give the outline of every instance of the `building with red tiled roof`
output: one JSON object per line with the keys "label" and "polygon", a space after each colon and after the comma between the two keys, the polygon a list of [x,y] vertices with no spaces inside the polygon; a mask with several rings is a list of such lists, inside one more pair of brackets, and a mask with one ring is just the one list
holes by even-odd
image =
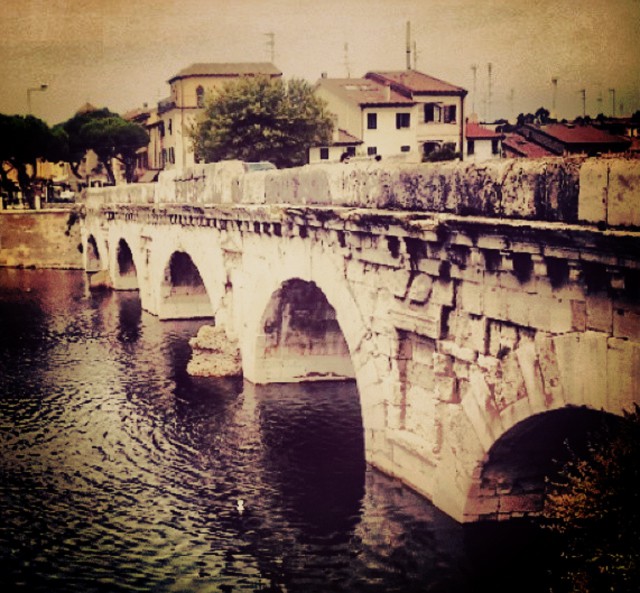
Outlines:
{"label": "building with red tiled roof", "polygon": [[519,133],[506,133],[502,143],[502,153],[505,158],[539,158],[551,156],[556,156],[542,146],[528,140]]}
{"label": "building with red tiled roof", "polygon": [[[403,154],[414,160],[418,160],[434,151],[446,147],[460,153],[464,151],[464,99],[468,91],[464,89],[415,70],[400,71],[371,71],[361,78],[349,78],[333,79],[323,76],[316,85],[316,93],[328,103],[329,110],[336,116],[337,126],[363,142],[357,148],[358,154],[387,156]],[[324,155],[330,154],[323,150]]]}
{"label": "building with red tiled roof", "polygon": [[551,123],[553,124],[540,125],[528,124],[523,127],[520,133],[528,140],[541,146],[553,154],[557,155],[572,154],[585,154],[591,156],[606,153],[616,153],[623,152],[629,149],[631,145],[630,139],[612,134],[604,130],[598,129],[590,125]]}
{"label": "building with red tiled roof", "polygon": [[492,130],[481,125],[473,118],[466,122],[465,132],[466,142],[466,159],[473,161],[482,161],[500,158],[502,154],[501,145],[504,134]]}

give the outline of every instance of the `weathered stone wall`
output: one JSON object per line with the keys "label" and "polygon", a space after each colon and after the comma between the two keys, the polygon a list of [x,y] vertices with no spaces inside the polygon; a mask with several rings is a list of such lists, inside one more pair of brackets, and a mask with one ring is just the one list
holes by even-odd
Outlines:
{"label": "weathered stone wall", "polygon": [[110,188],[95,188],[89,191],[88,203],[92,208],[104,203],[155,204],[174,203],[195,204],[281,204],[343,206],[433,212],[518,219],[598,224],[609,227],[640,227],[640,214],[637,205],[640,200],[640,160],[617,158],[587,159],[583,157],[538,159],[513,159],[474,163],[458,162],[410,164],[385,161],[353,161],[345,164],[311,165],[294,169],[245,173],[242,164],[238,161],[200,165],[184,171],[161,172],[157,183],[126,185]]}
{"label": "weathered stone wall", "polygon": [[[484,470],[494,445],[525,419],[557,410],[586,407],[618,414],[640,401],[640,236],[636,231],[602,230],[584,225],[367,209],[274,205],[135,205],[106,205],[98,216],[88,216],[84,228],[103,245],[118,245],[121,239],[129,244],[137,270],[143,307],[162,316],[161,296],[167,262],[176,250],[188,253],[201,274],[217,325],[238,341],[245,378],[257,382],[287,375],[305,378],[299,368],[283,369],[286,359],[269,356],[270,328],[282,328],[283,319],[271,320],[276,295],[293,278],[315,285],[331,306],[346,343],[361,397],[368,461],[389,474],[396,475],[458,520],[500,519],[539,511],[543,482]],[[110,273],[117,275],[116,256],[107,254]],[[308,342],[295,338],[296,347]]]}
{"label": "weathered stone wall", "polygon": [[81,244],[80,225],[76,224],[71,227],[67,236],[67,222],[69,218],[69,210],[41,210],[37,211],[0,211],[0,266],[19,267],[81,269],[83,265],[82,254],[79,248]]}

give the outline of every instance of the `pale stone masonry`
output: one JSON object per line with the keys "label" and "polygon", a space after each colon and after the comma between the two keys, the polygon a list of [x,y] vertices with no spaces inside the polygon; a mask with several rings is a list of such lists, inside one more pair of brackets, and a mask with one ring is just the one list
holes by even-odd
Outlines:
{"label": "pale stone masonry", "polygon": [[82,228],[88,269],[107,269],[114,288],[138,288],[144,309],[162,317],[215,316],[215,327],[238,345],[244,378],[254,383],[355,378],[360,393],[367,461],[384,471],[398,477],[460,521],[507,518],[540,511],[545,489],[539,469],[514,462],[519,446],[546,451],[545,423],[567,411],[569,424],[583,409],[619,414],[640,402],[640,237],[637,220],[640,182],[640,161],[555,159],[548,161],[510,161],[473,166],[464,163],[405,166],[369,162],[246,174],[239,163],[205,166],[179,174],[163,174],[158,184],[91,191]]}

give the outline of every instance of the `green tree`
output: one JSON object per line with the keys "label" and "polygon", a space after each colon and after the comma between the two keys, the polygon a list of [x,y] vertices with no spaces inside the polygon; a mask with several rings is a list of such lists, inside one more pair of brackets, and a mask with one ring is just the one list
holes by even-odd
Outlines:
{"label": "green tree", "polygon": [[286,82],[281,79],[272,79],[265,77],[242,78],[227,85],[207,104],[203,116],[191,131],[196,157],[207,162],[235,159],[246,161],[269,161],[279,167],[298,166],[307,163],[307,150],[313,143],[326,143],[330,140],[333,125],[324,102],[314,95],[313,88],[309,83],[296,79]]}
{"label": "green tree", "polygon": [[74,174],[81,179],[80,166],[83,158],[89,150],[93,150],[96,154],[107,175],[110,183],[115,184],[115,177],[112,164],[114,159],[119,160],[125,167],[125,179],[130,183],[133,179],[136,151],[148,144],[149,137],[145,129],[137,123],[127,121],[117,114],[104,108],[79,113],[57,127],[61,134],[66,135],[67,144],[64,160],[69,163]]}
{"label": "green tree", "polygon": [[11,192],[16,189],[16,184],[9,176],[13,169],[18,186],[30,208],[34,206],[34,184],[36,180],[38,159],[56,161],[60,156],[63,142],[58,134],[54,134],[45,122],[31,115],[25,116],[15,115],[11,116],[0,114],[0,177],[3,188]]}
{"label": "green tree", "polygon": [[563,466],[557,479],[548,481],[548,492],[544,510],[545,526],[564,535],[566,546],[563,556],[569,590],[573,592],[611,591],[629,593],[640,590],[640,461],[640,409],[637,405],[634,412],[625,415],[625,419],[614,428],[603,428],[593,435],[585,454],[572,453],[570,460]]}

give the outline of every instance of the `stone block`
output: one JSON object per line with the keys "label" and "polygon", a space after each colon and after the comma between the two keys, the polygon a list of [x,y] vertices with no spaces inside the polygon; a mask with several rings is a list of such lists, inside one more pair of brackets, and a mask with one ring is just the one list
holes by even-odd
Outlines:
{"label": "stone block", "polygon": [[640,341],[640,315],[637,311],[621,307],[615,307],[613,311],[613,335],[617,338],[627,338],[636,341]]}
{"label": "stone block", "polygon": [[608,411],[620,414],[624,411],[632,411],[634,404],[640,405],[640,344],[625,339],[611,338],[607,340],[607,360],[606,367],[607,381]]}
{"label": "stone block", "polygon": [[612,226],[640,226],[640,161],[627,159],[617,159],[609,161],[609,173],[607,215],[608,224]]}
{"label": "stone block", "polygon": [[446,403],[459,403],[460,400],[457,385],[457,380],[453,377],[449,377],[439,376],[434,384],[436,396],[439,401]]}
{"label": "stone block", "polygon": [[541,331],[536,333],[534,341],[543,384],[545,400],[545,407],[550,408],[561,407],[564,403],[564,389],[560,374],[553,336]]}
{"label": "stone block", "polygon": [[611,299],[603,293],[586,295],[586,329],[601,331],[607,333],[612,333],[613,329],[613,309]]}
{"label": "stone block", "polygon": [[542,378],[534,341],[532,340],[521,340],[519,345],[515,352],[526,389],[529,402],[534,413],[545,409],[546,405]]}
{"label": "stone block", "polygon": [[579,181],[580,185],[578,207],[578,220],[595,224],[606,221],[608,170],[608,163],[604,159],[586,159],[580,168]]}
{"label": "stone block", "polygon": [[419,272],[413,279],[409,288],[408,297],[410,301],[421,304],[426,302],[431,295],[433,283],[433,277]]}
{"label": "stone block", "polygon": [[484,288],[482,284],[463,281],[463,282],[459,284],[456,291],[457,301],[457,306],[464,311],[477,315],[483,315],[484,292]]}
{"label": "stone block", "polygon": [[482,311],[487,317],[499,320],[508,320],[510,319],[508,307],[509,305],[509,300],[513,295],[505,289],[498,287],[492,287],[488,286],[483,291],[483,309]]}
{"label": "stone block", "polygon": [[432,356],[433,371],[435,375],[443,377],[450,377],[454,376],[453,371],[453,358],[449,355],[438,352],[434,352]]}

